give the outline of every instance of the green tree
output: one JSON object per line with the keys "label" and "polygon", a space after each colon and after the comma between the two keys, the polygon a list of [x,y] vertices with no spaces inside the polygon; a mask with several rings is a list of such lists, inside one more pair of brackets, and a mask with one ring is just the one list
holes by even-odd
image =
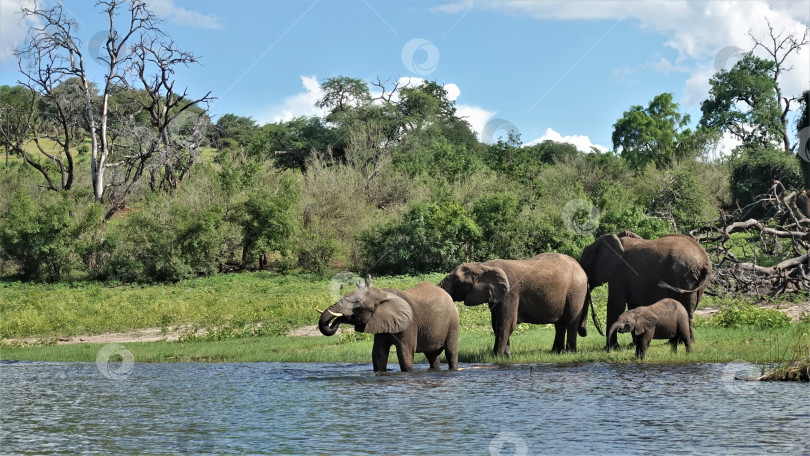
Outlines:
{"label": "green tree", "polygon": [[251,142],[255,134],[258,132],[259,128],[256,123],[252,118],[229,113],[222,116],[218,119],[212,132],[216,137],[214,143],[219,143],[219,148],[222,149],[225,141],[230,140],[240,146],[245,147]]}
{"label": "green tree", "polygon": [[749,52],[729,70],[721,70],[710,79],[710,95],[701,105],[702,116],[700,125],[725,131],[747,145],[764,147],[779,143],[780,136],[780,112],[775,83],[772,74],[774,70],[774,63],[757,57]]}
{"label": "green tree", "polygon": [[695,157],[702,146],[693,142],[693,132],[686,127],[690,119],[690,115],[683,115],[678,111],[679,105],[673,102],[671,93],[663,93],[658,95],[644,108],[638,105],[632,106],[613,126],[612,140],[614,149],[621,152],[621,155],[633,169],[643,168],[648,163],[653,163],[657,168],[665,167],[678,159]]}
{"label": "green tree", "polygon": [[13,86],[3,85],[0,89],[0,145],[4,146],[6,167],[8,167],[8,160],[11,149],[16,152],[23,149],[23,145],[28,138],[29,126],[36,114],[35,108],[36,104],[35,93],[20,85]]}

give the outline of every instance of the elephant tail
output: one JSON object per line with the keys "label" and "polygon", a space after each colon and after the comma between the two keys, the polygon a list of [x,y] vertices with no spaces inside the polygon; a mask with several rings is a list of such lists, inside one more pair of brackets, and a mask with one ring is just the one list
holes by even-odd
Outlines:
{"label": "elephant tail", "polygon": [[709,270],[704,268],[701,273],[701,276],[698,285],[693,289],[684,289],[673,286],[669,284],[662,280],[659,281],[658,285],[663,288],[668,289],[677,293],[685,294],[694,293],[706,287],[711,278],[711,274]]}
{"label": "elephant tail", "polygon": [[586,330],[588,308],[590,307],[591,311],[592,318],[595,326],[600,335],[604,336],[602,328],[595,311],[591,296],[591,289],[589,286],[586,296],[586,300],[581,313],[580,318],[580,325],[578,329],[578,334],[584,338],[587,334],[587,328]]}

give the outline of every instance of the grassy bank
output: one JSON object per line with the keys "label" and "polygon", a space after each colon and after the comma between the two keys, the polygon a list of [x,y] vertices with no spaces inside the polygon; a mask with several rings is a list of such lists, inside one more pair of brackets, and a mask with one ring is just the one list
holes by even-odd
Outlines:
{"label": "grassy bank", "polygon": [[[347,362],[370,363],[372,337],[348,333],[328,338],[323,336],[305,337],[267,336],[181,342],[123,343],[138,362],[176,362],[199,361],[228,362],[271,361],[282,362]],[[754,363],[775,363],[783,361],[792,354],[794,347],[810,343],[807,323],[774,330],[711,328],[697,328],[694,352],[686,354],[682,345],[674,355],[665,341],[654,341],[649,350],[645,361],[654,363],[728,362],[735,360],[743,360]],[[588,337],[579,339],[579,352],[557,355],[549,352],[554,336],[553,327],[533,326],[512,337],[512,356],[507,362],[522,363],[572,362],[635,362],[633,350],[625,348],[609,354],[603,351],[604,339],[594,332]],[[75,344],[69,345],[25,347],[7,347],[0,349],[0,358],[10,360],[95,361],[102,344]],[[488,363],[505,361],[491,356],[493,336],[482,329],[462,333],[460,340],[460,363]],[[631,337],[624,335],[619,341],[628,345]],[[426,362],[424,355],[418,355],[417,362]],[[394,350],[388,361],[396,362]]]}
{"label": "grassy bank", "polygon": [[[286,335],[293,329],[315,325],[318,315],[313,308],[330,306],[339,291],[330,277],[279,274],[261,272],[219,276],[158,285],[119,285],[81,282],[53,284],[0,282],[0,338],[39,338],[37,346],[21,347],[19,343],[0,343],[0,359],[67,361],[94,361],[102,344],[55,345],[58,338],[135,330],[142,328],[163,328],[167,331],[181,324],[190,329],[178,342],[125,343],[139,362],[204,361],[370,362],[371,336],[348,331],[333,337],[294,337]],[[726,362],[739,359],[751,362],[772,363],[784,361],[798,347],[810,346],[809,323],[802,323],[773,328],[750,326],[731,328],[704,326],[696,328],[696,345],[693,353],[685,354],[683,346],[673,355],[664,341],[654,341],[646,360],[650,362]],[[603,352],[604,338],[598,335],[589,320],[590,337],[579,339],[579,353],[556,355],[549,353],[554,334],[552,326],[520,325],[512,338],[512,356],[508,362],[634,362],[632,350],[622,350],[609,354]],[[461,319],[460,362],[465,363],[502,361],[490,356],[493,340],[490,328],[490,316],[486,306],[468,308],[458,303]],[[375,277],[375,285],[381,287],[407,288],[423,281],[438,283],[444,274],[419,276]],[[594,292],[597,314],[604,320],[606,291],[604,286]],[[206,328],[208,332],[203,338],[191,335],[195,328]],[[719,305],[718,299],[706,298],[702,305]],[[629,344],[630,336],[622,335],[621,343]]]}

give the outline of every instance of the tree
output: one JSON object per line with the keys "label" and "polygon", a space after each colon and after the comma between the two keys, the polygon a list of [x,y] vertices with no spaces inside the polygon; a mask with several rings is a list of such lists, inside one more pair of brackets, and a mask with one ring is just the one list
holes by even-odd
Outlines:
{"label": "tree", "polygon": [[[181,92],[175,89],[174,68],[198,61],[194,55],[178,49],[160,28],[160,20],[149,10],[144,0],[99,0],[96,5],[108,19],[108,32],[98,60],[104,67],[103,83],[97,88],[88,76],[84,51],[77,36],[77,22],[65,15],[63,6],[23,8],[23,14],[38,24],[30,29],[26,39],[16,52],[25,86],[57,105],[56,111],[61,118],[70,117],[60,103],[57,88],[66,84],[83,98],[81,125],[91,140],[90,175],[95,200],[108,203],[107,219],[124,205],[127,197],[148,168],[164,170],[162,180],[173,187],[185,173],[176,166],[188,167],[193,161],[192,154],[203,137],[200,131],[207,122],[194,122],[191,144],[185,140],[186,150],[181,149],[175,137],[180,131],[171,125],[188,110],[211,99],[210,92],[197,99],[189,99],[185,90]],[[139,91],[132,101],[141,104],[130,117],[111,121],[116,116],[110,105],[122,88]],[[138,121],[134,113],[148,112],[148,126]],[[68,167],[73,166],[69,148],[64,147]],[[189,154],[184,160],[179,154]]]}
{"label": "tree", "polygon": [[639,169],[651,163],[660,168],[668,166],[674,160],[696,155],[702,144],[694,144],[692,131],[686,127],[690,119],[690,115],[683,115],[678,111],[679,105],[673,102],[671,93],[662,93],[649,102],[647,109],[637,105],[633,106],[615,123],[612,138],[613,146],[629,164],[633,169]]}
{"label": "tree", "polygon": [[5,163],[7,168],[10,150],[17,152],[24,151],[23,144],[26,140],[32,115],[36,115],[34,109],[36,105],[36,95],[23,86],[12,86],[2,85],[0,89],[0,143],[5,149]]}
{"label": "tree", "polygon": [[[748,32],[754,44],[751,52],[747,54],[728,71],[722,70],[713,76],[710,81],[711,86],[709,98],[702,103],[701,108],[702,112],[701,125],[719,129],[728,132],[745,144],[766,147],[778,144],[788,154],[792,154],[796,144],[791,144],[788,123],[788,114],[791,110],[791,104],[798,99],[796,95],[783,94],[780,77],[793,68],[785,63],[791,54],[799,52],[809,43],[807,27],[801,36],[776,31],[767,19],[769,38],[761,39]],[[768,58],[761,58],[752,54],[758,49],[762,49]]]}
{"label": "tree", "polygon": [[[229,113],[222,116],[217,120],[214,131],[216,138],[213,138],[215,143],[225,140],[231,140],[240,146],[245,147],[252,141],[254,135],[258,132],[259,128],[256,124],[256,121],[250,117],[240,116]],[[223,148],[224,146],[221,142],[218,147]]]}

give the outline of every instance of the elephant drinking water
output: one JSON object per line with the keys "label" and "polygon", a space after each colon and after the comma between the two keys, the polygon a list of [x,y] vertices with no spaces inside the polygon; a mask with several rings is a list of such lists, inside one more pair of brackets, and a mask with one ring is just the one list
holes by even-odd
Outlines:
{"label": "elephant drinking water", "polygon": [[374,372],[386,372],[391,345],[395,345],[401,371],[413,371],[414,353],[425,353],[432,369],[439,369],[440,354],[444,351],[450,370],[456,370],[458,366],[459,315],[456,306],[445,291],[433,284],[422,283],[408,290],[382,289],[372,287],[371,277],[367,276],[365,282],[360,281],[356,291],[344,297],[321,313],[318,325],[321,333],[327,336],[333,336],[342,322],[354,325],[356,331],[374,334],[372,353],[373,368]]}

